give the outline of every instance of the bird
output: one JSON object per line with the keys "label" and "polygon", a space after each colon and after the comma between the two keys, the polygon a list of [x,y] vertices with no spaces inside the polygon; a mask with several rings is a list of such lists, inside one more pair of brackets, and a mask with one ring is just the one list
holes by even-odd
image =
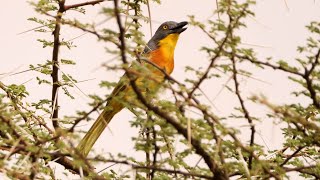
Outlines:
{"label": "bird", "polygon": [[82,139],[76,148],[83,157],[87,157],[93,146],[97,140],[114,116],[124,108],[128,108],[132,111],[132,105],[138,107],[143,107],[137,99],[136,94],[130,84],[130,79],[134,78],[134,80],[138,89],[145,97],[152,98],[156,93],[163,83],[165,79],[165,74],[170,75],[174,68],[174,51],[180,34],[186,30],[188,22],[184,21],[180,22],[168,21],[161,24],[146,45],[141,55],[141,59],[133,62],[126,72],[130,71],[132,76],[128,76],[126,73],[122,76],[110,95],[107,100],[106,106],[103,111],[98,117],[92,126]]}

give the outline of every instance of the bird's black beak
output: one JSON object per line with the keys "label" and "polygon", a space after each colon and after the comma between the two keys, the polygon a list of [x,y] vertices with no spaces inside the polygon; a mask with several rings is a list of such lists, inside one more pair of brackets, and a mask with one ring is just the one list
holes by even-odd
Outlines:
{"label": "bird's black beak", "polygon": [[179,34],[183,32],[188,28],[184,27],[185,26],[189,23],[185,21],[182,22],[178,23],[176,23],[178,24],[174,27],[170,29],[172,33],[178,33]]}

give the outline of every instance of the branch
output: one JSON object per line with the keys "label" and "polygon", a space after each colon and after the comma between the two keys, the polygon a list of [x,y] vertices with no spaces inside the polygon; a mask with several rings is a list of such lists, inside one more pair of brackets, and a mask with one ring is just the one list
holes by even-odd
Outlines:
{"label": "branch", "polygon": [[141,57],[138,55],[136,55],[138,61],[142,61],[141,60],[151,65],[161,72],[165,77],[166,79],[174,83],[175,83],[180,86],[186,86],[180,82],[179,81],[175,79],[165,71],[166,70],[159,67],[159,66],[152,62],[147,59],[148,58]]}
{"label": "branch", "polygon": [[[0,88],[5,92],[12,102],[16,111],[19,113],[24,120],[28,126],[31,130],[31,128],[27,122],[31,121],[30,120],[26,115],[26,113],[21,110],[21,108],[28,112],[32,118],[36,119],[40,126],[41,126],[45,127],[50,134],[54,133],[52,131],[40,118],[36,117],[36,115],[25,107],[23,106],[21,102],[18,102],[18,98],[8,90],[8,89],[0,80]],[[35,132],[31,132],[33,133],[33,136],[37,141],[38,139],[34,133]]]}
{"label": "branch", "polygon": [[249,57],[250,56],[241,56],[236,54],[235,56],[240,59],[248,60],[249,61],[255,64],[262,65],[269,67],[276,70],[279,70],[292,74],[302,77],[304,76],[304,74],[297,71],[295,71],[291,69],[286,68],[280,65],[275,65],[268,62],[259,61]]}
{"label": "branch", "polygon": [[[253,158],[254,158],[258,161],[260,161],[259,157],[255,154],[253,150],[248,148],[242,144],[242,143],[236,135],[235,132],[224,127],[219,121],[217,117],[209,112],[208,111],[205,107],[200,104],[200,101],[193,97],[193,101],[194,100],[196,104],[192,104],[189,100],[188,102],[190,106],[198,108],[203,114],[204,112],[205,117],[209,118],[217,125],[214,125],[224,129],[224,132],[230,136],[234,140],[234,144],[239,147],[246,152],[250,154],[252,154]],[[272,177],[273,177],[278,180],[282,179],[268,168],[270,168],[270,167],[266,165],[263,164],[262,167],[264,171]],[[233,174],[230,174],[228,175],[233,176]]]}
{"label": "branch", "polygon": [[59,80],[59,72],[58,68],[59,62],[59,57],[60,39],[60,35],[61,23],[62,15],[65,11],[64,6],[65,0],[61,0],[60,2],[59,0],[59,9],[55,18],[55,28],[53,32],[54,38],[53,48],[52,59],[52,75],[51,73],[53,83],[52,88],[52,99],[51,97],[52,105],[52,111],[53,111],[51,116],[53,125],[56,130],[60,128],[59,126],[58,119],[58,96]]}
{"label": "branch", "polygon": [[[239,21],[245,14],[246,7],[244,7],[241,14],[234,20],[232,20],[231,18],[226,31],[226,35],[225,37],[219,46],[217,52],[216,52],[214,57],[211,58],[211,61],[205,72],[201,77],[194,85],[192,89],[188,94],[189,99],[197,88],[198,89],[203,81],[206,79],[207,79],[209,73],[215,62],[220,56],[220,55],[223,51],[225,43],[226,43],[234,28],[234,25],[238,24]],[[202,28],[201,29],[215,42],[217,42],[215,38],[213,37]]]}
{"label": "branch", "polygon": [[[283,119],[287,119],[296,126],[298,130],[304,133],[304,135],[309,137],[312,135],[305,132],[305,129],[307,129],[314,135],[313,139],[313,143],[319,144],[319,140],[320,140],[319,136],[317,136],[320,132],[320,127],[315,123],[308,121],[305,117],[301,117],[297,112],[288,108],[282,108],[281,106],[277,106],[272,104],[265,99],[266,98],[253,97],[254,99],[255,100],[271,109],[274,113],[276,115],[280,118]],[[301,124],[304,128],[298,126],[300,125],[297,124]]]}
{"label": "branch", "polygon": [[11,119],[8,119],[2,115],[0,115],[0,121],[4,122],[9,128],[9,130],[11,130],[13,135],[16,137],[19,142],[20,143],[26,146],[29,146],[29,144],[26,138],[17,131],[18,127],[17,129],[18,126],[15,125]]}
{"label": "branch", "polygon": [[72,126],[68,131],[69,132],[73,132],[75,127],[76,127],[76,125],[80,123],[83,120],[89,117],[89,115],[95,111],[102,105],[106,102],[107,102],[109,98],[106,99],[98,103],[88,112],[81,117],[80,117],[76,119],[75,120]]}
{"label": "branch", "polygon": [[[81,174],[80,169],[81,168],[83,172],[84,175],[99,179],[105,179],[104,177],[97,174],[84,159],[82,162],[85,162],[86,165],[82,166],[79,165],[79,161],[76,162],[69,159],[65,156],[70,156],[70,154],[63,154],[59,152],[52,153],[46,152],[48,153],[42,152],[44,153],[39,154],[39,152],[33,151],[29,151],[30,147],[35,148],[30,145],[23,145],[21,144],[13,148],[9,146],[0,146],[1,151],[7,151],[12,154],[16,153],[24,155],[37,156],[45,161],[50,161],[55,162],[63,166],[68,170],[79,175]],[[0,118],[1,120],[1,115]]]}
{"label": "branch", "polygon": [[[145,99],[139,89],[135,83],[135,81],[130,81],[130,83],[134,90],[137,95],[138,99],[150,110],[152,111],[160,117],[164,119],[170,124],[177,130],[179,134],[183,135],[185,139],[188,139],[188,134],[187,129],[183,127],[180,123],[166,112],[161,110],[158,106],[154,106]],[[214,160],[201,146],[201,142],[195,138],[191,137],[191,143],[195,150],[198,155],[202,156],[207,165],[214,175],[215,178],[220,179],[227,179],[225,174],[222,169],[220,169]]]}
{"label": "branch", "polygon": [[32,180],[29,178],[30,177],[22,173],[20,173],[16,171],[12,171],[9,169],[3,168],[5,169],[0,169],[0,172],[3,173],[8,174],[6,175],[11,175],[11,176],[20,180]]}
{"label": "branch", "polygon": [[123,164],[131,166],[134,169],[141,169],[152,170],[164,172],[172,174],[180,174],[186,177],[197,177],[207,179],[213,179],[213,177],[211,176],[204,175],[193,173],[186,172],[178,170],[174,170],[170,169],[161,168],[153,166],[145,166],[137,165],[127,161],[109,160],[102,160],[105,162],[115,163],[119,164]]}
{"label": "branch", "polygon": [[[157,165],[157,156],[160,150],[159,146],[158,148],[156,137],[157,139],[157,134],[155,133],[157,133],[154,126],[152,128],[153,140],[153,144],[154,148],[153,157],[152,167],[156,167]],[[154,168],[151,172],[150,176],[152,180],[154,178],[155,170]]]}
{"label": "branch", "polygon": [[313,104],[316,108],[320,109],[320,103],[319,103],[317,98],[317,94],[313,86],[313,81],[310,77],[315,68],[319,63],[320,52],[320,48],[315,56],[315,60],[312,64],[310,69],[305,68],[305,72],[303,73],[298,72],[288,68],[284,67],[280,65],[275,65],[268,62],[264,62],[256,60],[247,56],[243,56],[235,55],[237,57],[241,59],[245,59],[253,63],[270,67],[276,70],[279,70],[292,74],[302,77],[306,82],[306,87],[310,94],[310,98],[312,99],[313,103]]}
{"label": "branch", "polygon": [[[217,52],[214,57],[211,58],[211,61],[207,68],[205,72],[201,77],[194,85],[192,89],[188,94],[189,97],[191,97],[195,90],[199,88],[202,82],[207,78],[209,73],[215,62],[220,56],[220,54],[221,54],[225,43],[226,43],[230,33],[230,29],[231,28],[229,27],[226,33],[226,36],[222,42],[219,46],[219,47],[217,51]],[[230,23],[229,25],[230,26]]]}
{"label": "branch", "polygon": [[[106,0],[98,0],[85,2],[71,5],[65,5],[65,0],[61,0],[60,2],[59,0],[59,9],[56,16],[55,17],[55,30],[53,31],[54,39],[53,47],[52,60],[52,79],[53,83],[52,90],[52,96],[51,101],[52,99],[52,109],[53,113],[52,114],[52,120],[54,128],[57,129],[59,128],[58,117],[59,117],[58,112],[59,107],[58,98],[58,90],[60,86],[59,81],[59,58],[60,38],[60,34],[61,24],[63,23],[62,14],[68,10],[72,8],[75,8],[88,5],[94,5],[102,2]],[[88,30],[85,32],[89,32],[95,34],[99,37],[97,33]],[[84,30],[83,27],[82,30]]]}
{"label": "branch", "polygon": [[[237,75],[238,73],[236,65],[235,57],[233,52],[231,59],[233,68],[233,77],[235,85],[235,92],[237,96],[244,114],[245,118],[247,119],[249,124],[251,128],[250,145],[251,149],[252,148],[254,144],[255,132],[255,126],[254,126],[252,117],[249,114],[249,112],[244,103],[244,101],[241,95],[239,85],[238,79]],[[251,171],[252,167],[253,153],[250,153],[248,165],[248,167]]]}
{"label": "branch", "polygon": [[304,166],[291,168],[287,167],[283,167],[283,168],[286,172],[290,172],[294,171],[299,172],[303,174],[307,174],[313,176],[317,179],[320,179],[320,174],[316,172],[311,172],[307,170],[310,170],[317,167],[316,165],[312,165],[310,166]]}
{"label": "branch", "polygon": [[320,50],[320,48],[315,56],[315,60],[316,61],[312,62],[311,68],[309,70],[306,68],[305,67],[305,72],[303,76],[306,82],[307,88],[310,94],[310,96],[313,102],[313,104],[316,108],[320,109],[320,105],[317,98],[317,94],[314,87],[313,86],[313,81],[311,77],[310,76],[314,70],[315,68],[319,63]]}
{"label": "branch", "polygon": [[66,5],[64,6],[64,10],[66,11],[73,8],[76,8],[88,5],[95,5],[105,1],[108,1],[106,0],[95,0],[93,1],[89,1],[81,3],[70,5]]}
{"label": "branch", "polygon": [[290,158],[291,159],[305,147],[306,146],[302,146],[298,147],[296,151],[293,152],[290,156],[285,159],[283,163],[280,164],[280,167],[283,167],[288,161],[289,163]]}
{"label": "branch", "polygon": [[320,48],[315,56],[315,61],[313,62],[312,63],[310,70],[309,69],[306,73],[308,76],[312,73],[315,68],[319,63],[320,50]]}

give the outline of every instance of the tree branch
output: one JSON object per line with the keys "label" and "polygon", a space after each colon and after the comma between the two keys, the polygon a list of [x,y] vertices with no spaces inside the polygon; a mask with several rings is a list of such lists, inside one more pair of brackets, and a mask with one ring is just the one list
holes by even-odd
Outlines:
{"label": "tree branch", "polygon": [[89,117],[89,115],[95,111],[97,111],[100,106],[101,106],[108,101],[109,98],[106,99],[98,103],[88,112],[81,117],[78,118],[74,120],[74,122],[72,126],[68,131],[69,132],[73,132],[75,127],[83,120]]}
{"label": "tree branch", "polygon": [[52,75],[51,73],[53,83],[52,88],[52,99],[51,97],[52,105],[52,111],[53,111],[51,116],[53,125],[56,130],[60,128],[58,120],[59,115],[58,114],[59,105],[58,100],[58,90],[60,86],[59,81],[59,71],[58,67],[59,63],[59,57],[60,39],[60,35],[61,23],[62,15],[65,11],[64,6],[65,0],[60,0],[59,3],[59,9],[56,16],[55,23],[55,28],[53,32],[54,38],[53,48],[52,57]]}
{"label": "tree branch", "polygon": [[313,86],[313,81],[311,77],[310,76],[314,70],[315,68],[319,63],[320,50],[320,48],[315,56],[315,58],[314,62],[312,62],[311,68],[309,70],[306,68],[305,67],[305,72],[303,76],[306,82],[307,88],[310,94],[310,98],[312,99],[313,103],[313,104],[316,108],[320,109],[320,105],[318,100],[316,91],[314,87]]}
{"label": "tree branch", "polygon": [[297,71],[295,71],[291,69],[286,68],[280,65],[275,65],[268,62],[259,61],[249,57],[250,56],[244,56],[238,55],[236,54],[235,56],[240,59],[248,60],[249,61],[255,64],[262,65],[269,67],[276,70],[279,70],[292,74],[302,77],[304,76],[304,74]]}
{"label": "tree branch", "polygon": [[65,11],[70,10],[68,9],[76,8],[88,5],[95,5],[105,1],[111,1],[109,0],[95,0],[93,1],[89,1],[81,3],[70,5],[65,5],[64,7]]}
{"label": "tree branch", "polygon": [[137,165],[127,161],[111,160],[103,160],[104,162],[108,162],[120,164],[124,164],[130,166],[134,169],[141,169],[152,170],[157,171],[164,172],[172,174],[178,174],[182,175],[186,177],[197,177],[205,179],[213,179],[213,177],[211,176],[204,175],[193,173],[186,172],[178,170],[166,169],[153,166],[145,166]]}
{"label": "tree branch", "polygon": [[[249,114],[249,112],[244,103],[244,101],[241,95],[239,85],[238,76],[237,78],[238,71],[236,65],[235,56],[234,58],[234,53],[233,53],[231,58],[233,70],[233,78],[235,85],[235,92],[237,96],[244,114],[245,118],[247,119],[250,126],[251,131],[250,142],[250,147],[252,148],[254,144],[255,134],[255,127],[253,123],[253,120]],[[252,168],[253,152],[253,151],[250,154],[248,163],[248,167],[251,171]]]}
{"label": "tree branch", "polygon": [[288,157],[280,164],[280,167],[282,167],[288,162],[298,153],[306,146],[300,146],[295,150],[297,151],[295,151]]}
{"label": "tree branch", "polygon": [[[203,81],[208,78],[209,73],[215,62],[220,56],[223,52],[224,50],[224,46],[227,42],[232,32],[235,27],[234,25],[237,25],[239,21],[245,14],[246,13],[244,13],[247,7],[244,7],[239,16],[234,20],[231,17],[226,31],[226,35],[219,46],[218,47],[217,51],[216,51],[214,56],[211,58],[210,63],[207,68],[205,72],[194,85],[192,89],[188,94],[189,99],[197,88],[198,89]],[[215,42],[217,42],[217,40],[208,33],[206,33],[202,27],[201,29]]]}

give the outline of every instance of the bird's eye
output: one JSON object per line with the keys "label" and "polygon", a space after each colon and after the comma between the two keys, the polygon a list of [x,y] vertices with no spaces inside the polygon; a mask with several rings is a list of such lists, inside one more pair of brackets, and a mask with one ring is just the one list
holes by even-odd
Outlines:
{"label": "bird's eye", "polygon": [[168,28],[167,24],[166,26],[165,24],[163,27],[164,30],[167,30]]}

